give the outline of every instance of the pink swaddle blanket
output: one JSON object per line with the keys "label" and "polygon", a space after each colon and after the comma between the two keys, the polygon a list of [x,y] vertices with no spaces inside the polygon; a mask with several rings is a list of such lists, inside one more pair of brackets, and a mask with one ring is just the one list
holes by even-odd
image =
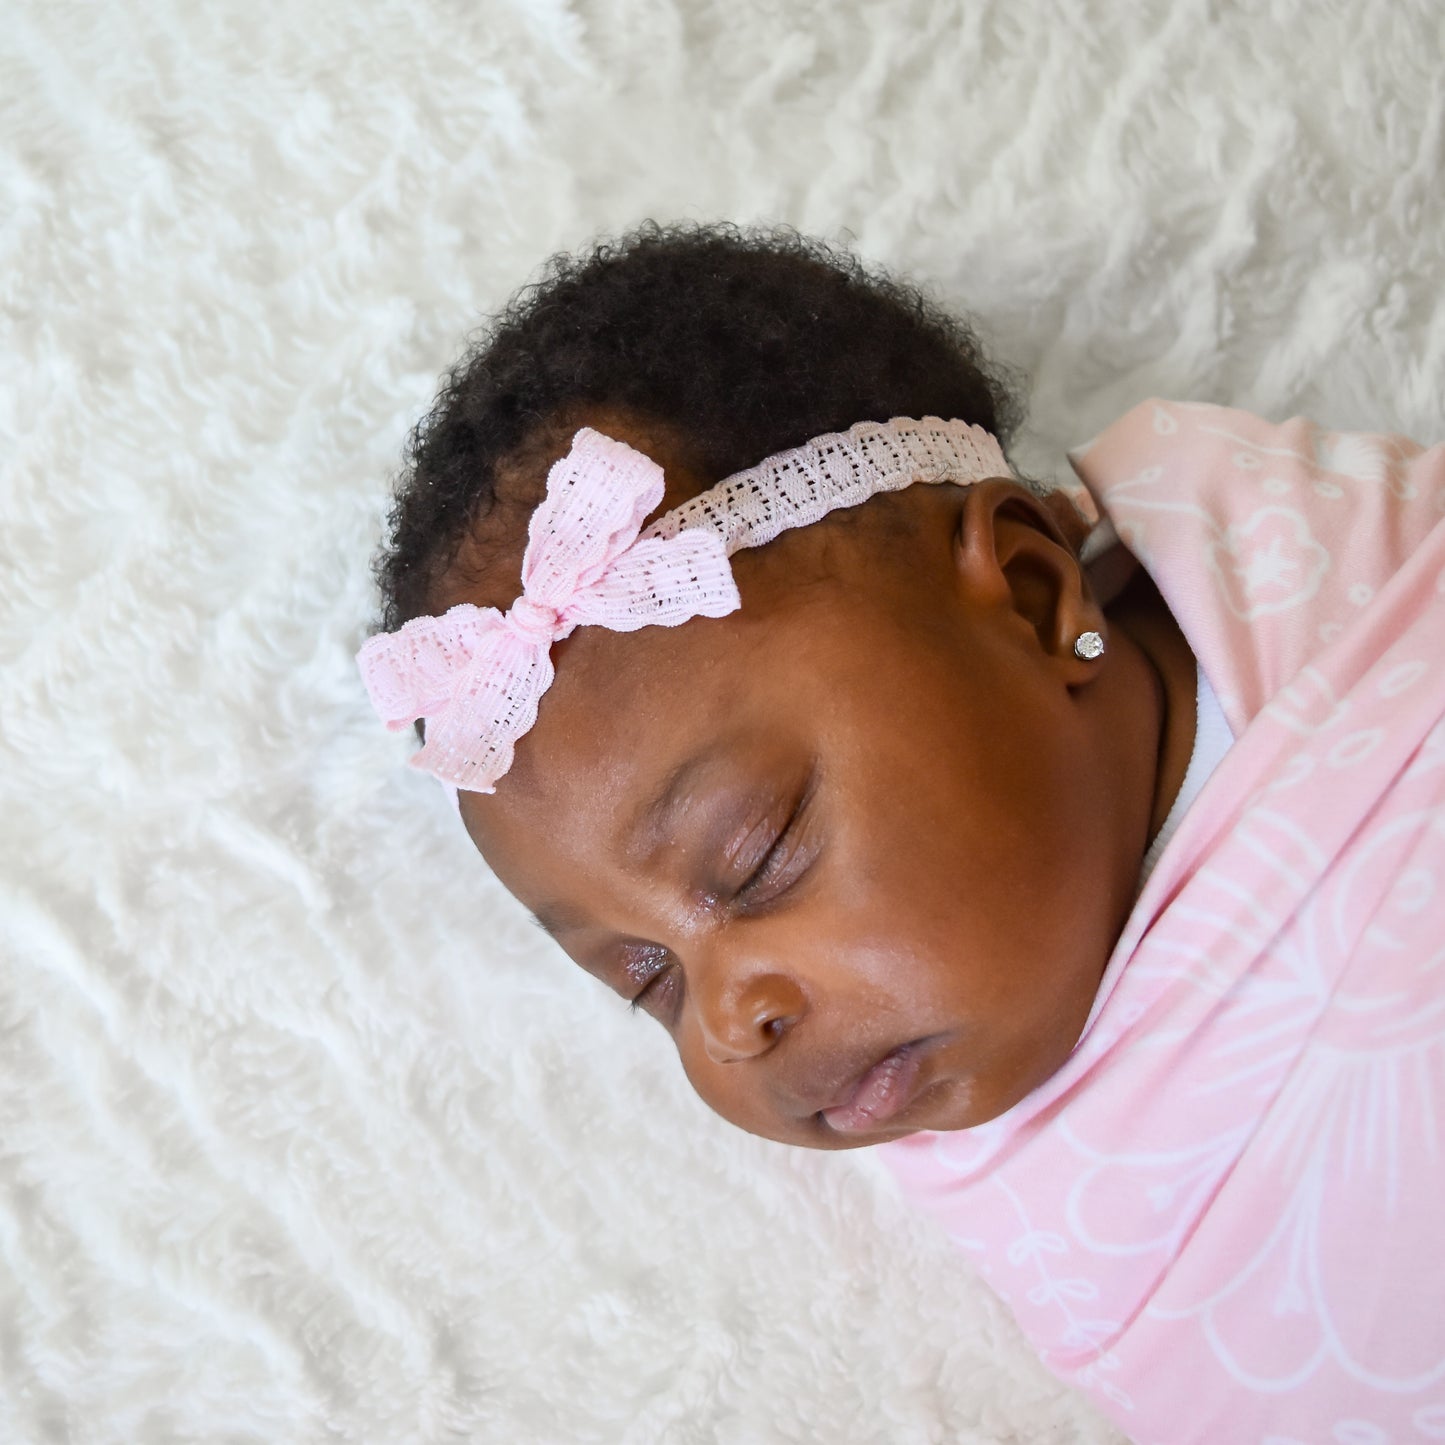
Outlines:
{"label": "pink swaddle blanket", "polygon": [[1223,408],[1145,402],[1074,458],[1075,469],[1126,545],[1146,565],[1193,647],[1237,739],[1184,817],[1143,890],[1107,968],[1091,1018],[1066,1067],[1006,1115],[968,1132],[918,1134],[881,1148],[906,1193],[926,1206],[973,1257],[1053,1369],[1084,1387],[1139,1445],[1390,1445],[1445,1440],[1445,447],[1425,451],[1399,438],[1327,434],[1301,420],[1278,426]]}

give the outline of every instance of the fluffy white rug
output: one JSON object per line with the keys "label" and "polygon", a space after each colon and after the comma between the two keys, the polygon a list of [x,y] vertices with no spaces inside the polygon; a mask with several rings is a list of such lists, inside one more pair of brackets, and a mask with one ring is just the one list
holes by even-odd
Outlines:
{"label": "fluffy white rug", "polygon": [[797,1154],[728,1131],[689,1097],[664,1038],[563,962],[488,878],[433,785],[399,766],[406,747],[373,724],[350,661],[372,611],[367,568],[402,438],[468,331],[551,251],[648,216],[789,220],[916,274],[980,316],[1004,357],[1033,372],[1033,427],[1022,458],[1039,469],[1136,398],[1158,391],[1441,437],[1445,342],[1445,97],[1439,0],[1130,0],[406,0],[402,1],[7,0],[0,10],[0,290],[4,311],[0,597],[0,1437],[7,1441],[142,1442],[1102,1442],[1118,1438],[1036,1363],[960,1257],[898,1204],[865,1157]]}

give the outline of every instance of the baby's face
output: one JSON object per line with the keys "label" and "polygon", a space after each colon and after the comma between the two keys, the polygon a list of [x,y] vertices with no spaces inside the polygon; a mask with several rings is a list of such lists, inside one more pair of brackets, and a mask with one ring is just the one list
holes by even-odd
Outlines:
{"label": "baby's face", "polygon": [[1109,721],[1078,683],[1080,665],[1046,658],[1033,625],[988,589],[966,584],[956,541],[964,494],[953,488],[918,487],[867,506],[919,508],[915,540],[881,551],[865,520],[807,527],[733,560],[744,605],[730,617],[622,635],[586,628],[553,650],[558,676],[494,796],[463,794],[463,821],[491,867],[581,967],[668,1029],[692,1086],[715,1111],[753,1134],[810,1147],[843,1148],[978,1124],[1006,1110],[1060,1066],[1078,1037],[1129,903],[1143,841],[1131,792],[1098,757],[1099,732]]}

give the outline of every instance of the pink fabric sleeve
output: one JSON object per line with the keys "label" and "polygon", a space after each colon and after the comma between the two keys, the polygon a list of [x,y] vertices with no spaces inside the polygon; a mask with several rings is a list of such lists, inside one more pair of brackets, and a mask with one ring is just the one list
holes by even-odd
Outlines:
{"label": "pink fabric sleeve", "polygon": [[[1210,678],[1236,736],[1265,703],[1343,630],[1445,517],[1445,445],[1428,448],[1394,435],[1332,432],[1299,417],[1276,425],[1241,410],[1149,399],[1069,456],[1073,467],[1130,550],[1143,562],[1187,634],[1211,637],[1217,645],[1202,650],[1236,660],[1230,676]],[[1194,551],[1214,576],[1226,606],[1206,605],[1165,552],[1182,546]]]}

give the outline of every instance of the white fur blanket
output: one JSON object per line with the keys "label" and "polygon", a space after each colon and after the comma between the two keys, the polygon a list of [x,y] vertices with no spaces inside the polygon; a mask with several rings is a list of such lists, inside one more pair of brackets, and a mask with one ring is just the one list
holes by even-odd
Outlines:
{"label": "white fur blanket", "polygon": [[689,1096],[665,1038],[560,959],[488,877],[435,789],[372,720],[350,661],[371,614],[368,568],[402,440],[466,333],[550,252],[649,216],[789,220],[918,276],[981,318],[1002,356],[1032,372],[1033,426],[1021,459],[1040,469],[1139,396],[1156,391],[1440,438],[1445,377],[1445,99],[1439,0],[967,0],[160,0],[4,0],[0,14],[0,1186],[0,1437],[9,1442],[888,1442],[1103,1442],[1118,1438],[1035,1362],[961,1257],[898,1204],[865,1157],[796,1154],[728,1130]]}

